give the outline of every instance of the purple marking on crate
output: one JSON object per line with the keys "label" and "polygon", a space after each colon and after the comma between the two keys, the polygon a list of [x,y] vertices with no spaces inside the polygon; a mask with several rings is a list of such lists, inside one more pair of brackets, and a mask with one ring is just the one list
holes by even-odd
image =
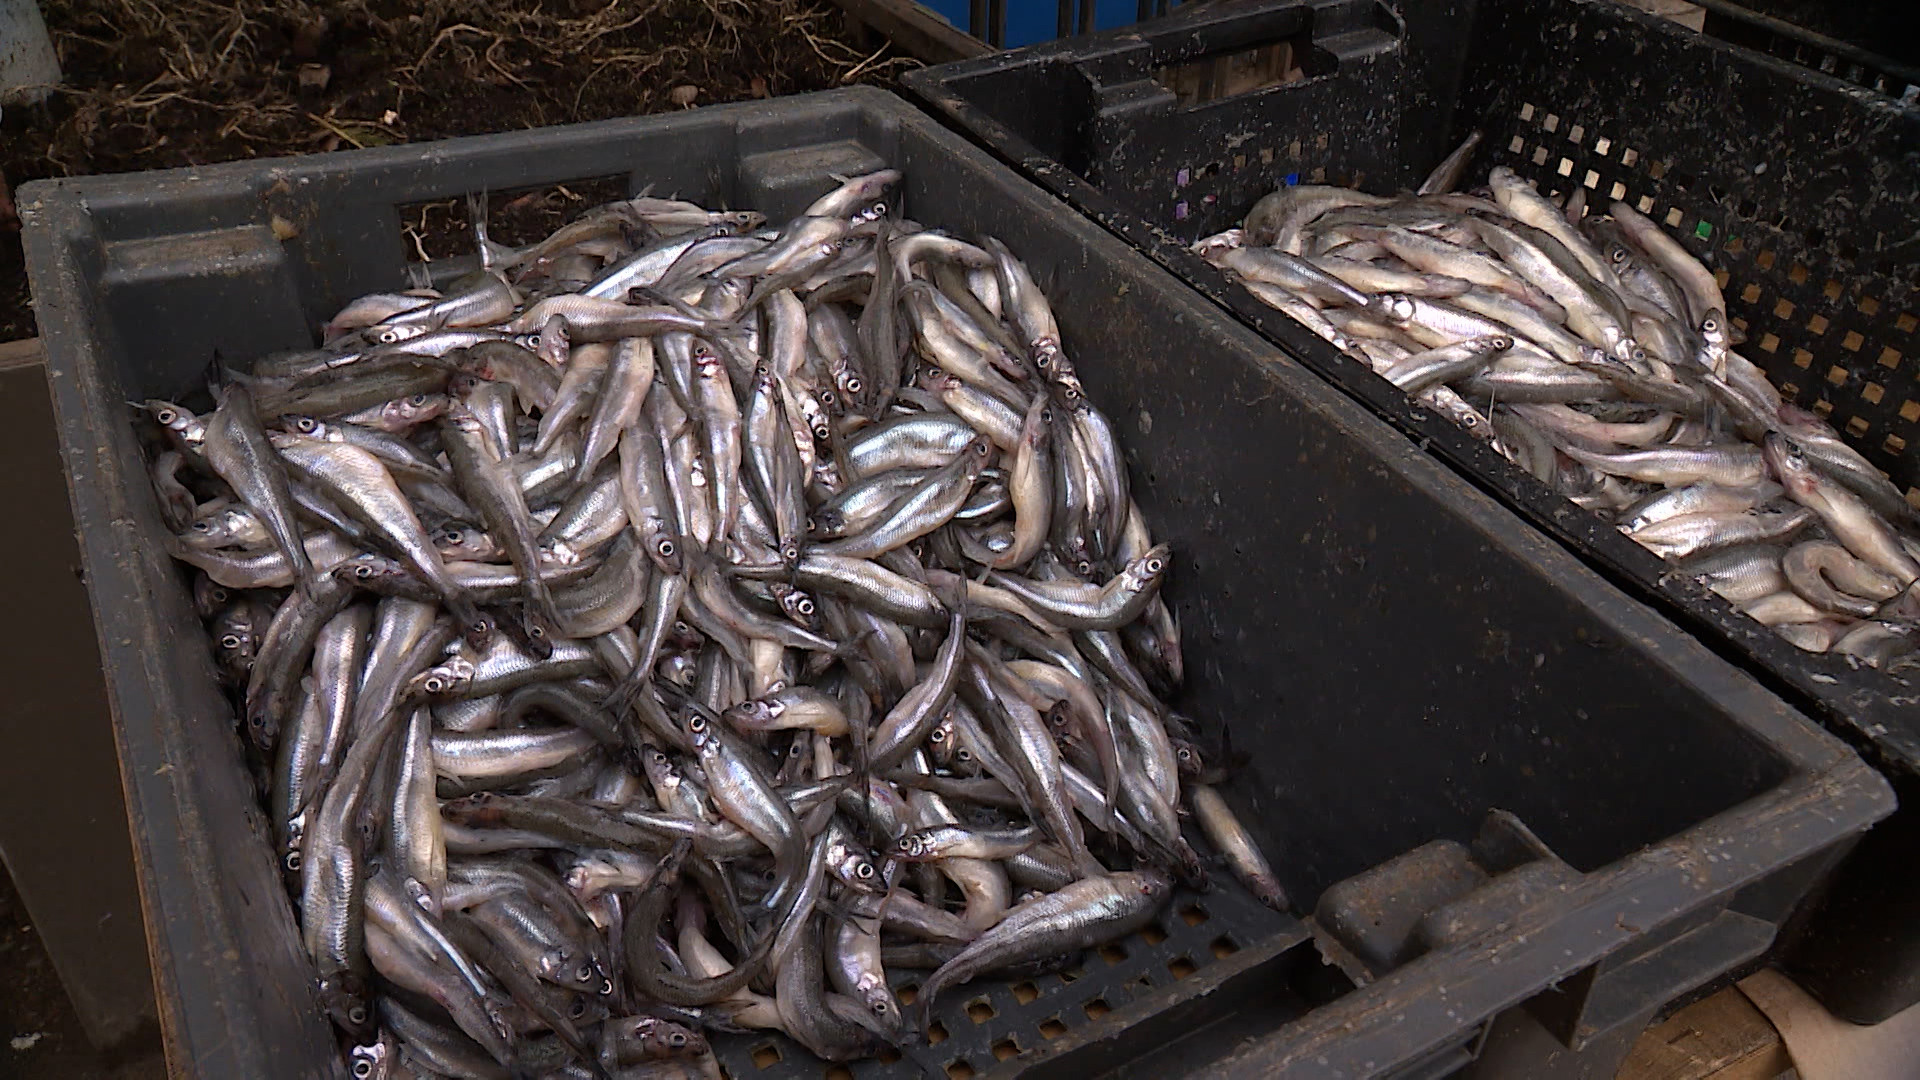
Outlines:
{"label": "purple marking on crate", "polygon": [[1185,220],[1189,215],[1189,205],[1183,200],[1175,204],[1174,209],[1174,216],[1176,220]]}
{"label": "purple marking on crate", "polygon": [[1189,185],[1191,179],[1189,169],[1183,167],[1177,171],[1175,179],[1177,187],[1184,187]]}
{"label": "purple marking on crate", "polygon": [[1287,186],[1297,186],[1300,174],[1296,172],[1285,175],[1284,182]]}

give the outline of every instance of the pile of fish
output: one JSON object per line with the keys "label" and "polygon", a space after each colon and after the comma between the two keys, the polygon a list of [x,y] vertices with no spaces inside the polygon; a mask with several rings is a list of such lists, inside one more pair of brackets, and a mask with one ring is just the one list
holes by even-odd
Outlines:
{"label": "pile of fish", "polygon": [[[259,762],[280,855],[327,1011],[346,1036],[354,1076],[716,1076],[707,1032],[778,1029],[824,1059],[851,1060],[918,1036],[942,990],[993,971],[1041,971],[1148,923],[1178,880],[1203,881],[1203,861],[1181,832],[1186,818],[1262,901],[1285,910],[1273,873],[1202,771],[1195,727],[1166,704],[1183,680],[1179,628],[1159,592],[1171,562],[1132,503],[1114,429],[1085,397],[1044,296],[1023,264],[992,238],[976,244],[901,220],[881,203],[895,172],[848,179],[777,230],[759,215],[644,197],[600,207],[529,248],[504,248],[475,228],[483,267],[445,290],[365,296],[338,313],[318,349],[260,359],[249,373],[216,372],[210,413],[153,400],[153,481]],[[920,968],[917,1023],[904,1017],[889,974]]]}
{"label": "pile of fish", "polygon": [[1294,318],[1573,501],[1608,518],[1640,545],[1668,560],[1801,649],[1884,669],[1920,660],[1920,510],[1820,418],[1785,401],[1759,368],[1740,354],[1715,276],[1656,224],[1624,203],[1589,209],[1583,187],[1558,206],[1508,168],[1495,166],[1482,192],[1452,191],[1479,141],[1476,133],[1410,195],[1393,199],[1329,185],[1284,186],[1252,207],[1242,227],[1199,240],[1194,250],[1242,282],[1256,298]]}

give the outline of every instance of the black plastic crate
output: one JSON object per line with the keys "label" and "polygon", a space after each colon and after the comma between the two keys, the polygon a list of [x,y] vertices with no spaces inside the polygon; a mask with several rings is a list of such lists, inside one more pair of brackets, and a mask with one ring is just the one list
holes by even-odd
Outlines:
{"label": "black plastic crate", "polygon": [[[1046,282],[1089,393],[1122,430],[1137,500],[1177,553],[1171,597],[1188,639],[1188,712],[1231,727],[1249,761],[1224,789],[1268,850],[1290,895],[1321,904],[1311,924],[1261,909],[1234,887],[1176,899],[1156,925],[1044,979],[974,983],[941,1005],[942,1042],[851,1070],[860,1077],[1012,1071],[1075,1078],[1147,1062],[1156,1076],[1219,1068],[1319,1075],[1444,1076],[1470,1061],[1491,1018],[1526,1000],[1563,1042],[1613,1052],[1664,1001],[1762,953],[1799,899],[1893,802],[1885,782],[1841,743],[1614,586],[1107,233],[889,94],[860,89],[679,115],[330,155],[28,185],[18,197],[83,553],[113,703],[170,1052],[177,1071],[215,1076],[332,1076],[338,1061],[274,866],[264,824],[182,575],[167,558],[126,400],[190,391],[214,350],[231,362],[301,344],[344,299],[405,280],[400,204],[614,175],[635,190],[791,215],[844,174],[900,167],[905,213],[966,236],[998,235]],[[822,1067],[779,1039],[738,1039],[720,1047],[735,1078],[822,1076]]]}
{"label": "black plastic crate", "polygon": [[[1221,304],[1625,586],[1854,740],[1898,775],[1920,775],[1920,674],[1890,675],[1800,651],[1440,417],[1244,290],[1186,248],[1192,240],[1238,223],[1255,200],[1286,182],[1347,183],[1384,194],[1409,189],[1473,129],[1486,134],[1469,178],[1504,163],[1557,195],[1583,185],[1591,200],[1624,199],[1670,227],[1721,279],[1733,322],[1749,337],[1742,353],[1763,367],[1788,398],[1818,413],[1920,503],[1920,232],[1920,110],[1910,71],[1845,45],[1713,4],[1707,28],[1782,55],[1752,52],[1607,0],[1245,0],[1206,6],[1129,29],[911,72],[903,80],[927,105]],[[1878,921],[1905,949],[1864,949],[1848,970],[1901,968],[1892,979],[1816,979],[1827,1002],[1857,1020],[1882,1018],[1920,994],[1920,891]],[[1193,91],[1206,75],[1280,46],[1300,59],[1286,81],[1229,97]]]}

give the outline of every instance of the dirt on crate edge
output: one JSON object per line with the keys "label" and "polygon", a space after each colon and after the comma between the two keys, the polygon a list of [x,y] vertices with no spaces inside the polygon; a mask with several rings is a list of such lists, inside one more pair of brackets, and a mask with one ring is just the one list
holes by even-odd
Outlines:
{"label": "dirt on crate edge", "polygon": [[[850,23],[824,0],[434,0],[417,5],[391,0],[190,0],[159,6],[140,0],[47,0],[42,7],[66,80],[41,106],[8,106],[0,116],[0,342],[35,334],[18,228],[7,209],[7,188],[38,178],[142,170],[418,141],[661,112],[866,83],[886,85],[915,62]],[[499,198],[492,210],[550,228],[581,208],[563,196],[511,207]],[[445,214],[426,214],[421,246],[435,258],[452,251],[466,215],[454,207]]]}

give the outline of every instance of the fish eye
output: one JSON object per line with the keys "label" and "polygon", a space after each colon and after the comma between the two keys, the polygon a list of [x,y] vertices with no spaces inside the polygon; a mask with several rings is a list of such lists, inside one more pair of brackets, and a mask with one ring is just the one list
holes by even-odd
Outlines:
{"label": "fish eye", "polygon": [[929,740],[935,743],[940,743],[946,741],[947,736],[944,730],[936,728],[929,735]]}
{"label": "fish eye", "polygon": [[178,414],[173,408],[162,408],[154,411],[155,419],[164,425],[172,425],[178,418]]}
{"label": "fish eye", "polygon": [[673,1032],[668,1035],[666,1041],[670,1047],[681,1048],[687,1044],[687,1036],[681,1032]]}
{"label": "fish eye", "polygon": [[576,976],[577,981],[585,982],[591,979],[594,972],[590,963],[584,963],[577,969]]}
{"label": "fish eye", "polygon": [[824,405],[831,406],[837,403],[837,396],[832,390],[824,389],[819,392],[819,398]]}
{"label": "fish eye", "polygon": [[203,519],[193,523],[192,528],[196,531],[205,533],[212,531],[212,524],[208,521]]}
{"label": "fish eye", "polygon": [[427,395],[422,393],[418,393],[407,399],[407,403],[415,407],[424,407],[428,401]]}
{"label": "fish eye", "polygon": [[584,1001],[576,996],[569,1004],[568,1013],[569,1017],[577,1019],[585,1014],[586,1008]]}
{"label": "fish eye", "polygon": [[802,598],[795,607],[804,615],[812,615],[815,611],[815,604],[809,599]]}
{"label": "fish eye", "polygon": [[969,750],[965,748],[961,748],[957,753],[958,759],[964,762],[971,761],[973,756]]}
{"label": "fish eye", "polygon": [[875,873],[874,867],[868,862],[863,861],[857,865],[856,876],[863,880],[871,879]]}
{"label": "fish eye", "polygon": [[1164,562],[1160,559],[1154,558],[1148,560],[1145,565],[1146,571],[1150,574],[1156,574],[1160,572],[1164,569]]}
{"label": "fish eye", "polygon": [[529,637],[537,639],[543,639],[547,636],[545,630],[538,624],[532,624],[526,629]]}
{"label": "fish eye", "polygon": [[661,557],[666,558],[672,558],[676,552],[676,548],[673,542],[669,539],[661,538],[657,543],[656,547]]}
{"label": "fish eye", "polygon": [[846,388],[849,393],[858,394],[863,390],[864,384],[858,377],[849,376],[846,380]]}
{"label": "fish eye", "polygon": [[365,1007],[359,1004],[354,1004],[347,1012],[347,1018],[352,1024],[357,1026],[364,1023],[367,1018],[367,1013]]}
{"label": "fish eye", "polygon": [[423,689],[430,694],[439,694],[444,688],[444,683],[438,676],[428,678],[423,684]]}
{"label": "fish eye", "polygon": [[356,1080],[365,1080],[373,1074],[373,1064],[367,1060],[362,1058],[355,1061],[352,1067],[352,1073]]}
{"label": "fish eye", "polygon": [[296,419],[295,424],[296,429],[301,433],[311,433],[317,429],[318,424],[313,418],[304,416]]}
{"label": "fish eye", "polygon": [[701,733],[707,730],[707,723],[703,716],[697,713],[693,714],[688,723],[689,730],[695,733]]}
{"label": "fish eye", "polygon": [[238,636],[233,634],[226,634],[220,640],[220,644],[222,648],[230,650],[237,649],[241,646],[242,642]]}
{"label": "fish eye", "polygon": [[375,571],[372,566],[365,564],[361,564],[353,567],[353,573],[355,577],[361,580],[368,580],[375,576]]}
{"label": "fish eye", "polygon": [[284,866],[290,872],[298,872],[302,864],[302,854],[298,851],[289,851],[286,855],[284,861]]}

